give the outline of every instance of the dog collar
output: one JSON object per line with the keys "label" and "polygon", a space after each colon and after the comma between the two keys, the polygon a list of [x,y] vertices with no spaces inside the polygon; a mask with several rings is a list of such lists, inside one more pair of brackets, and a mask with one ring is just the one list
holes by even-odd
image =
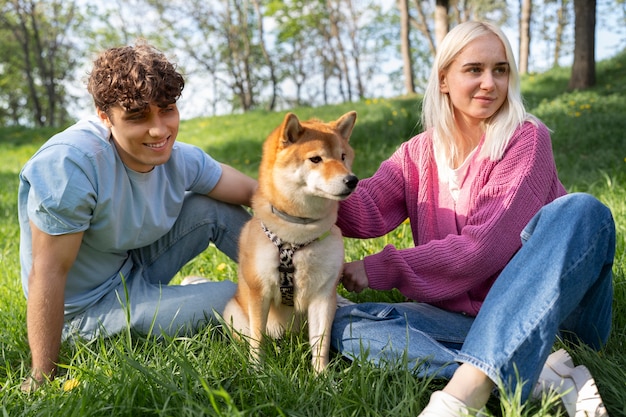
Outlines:
{"label": "dog collar", "polygon": [[270,205],[272,213],[284,220],[293,223],[304,224],[308,224],[313,223],[319,220],[319,219],[310,218],[293,216],[280,210],[279,210],[272,205]]}

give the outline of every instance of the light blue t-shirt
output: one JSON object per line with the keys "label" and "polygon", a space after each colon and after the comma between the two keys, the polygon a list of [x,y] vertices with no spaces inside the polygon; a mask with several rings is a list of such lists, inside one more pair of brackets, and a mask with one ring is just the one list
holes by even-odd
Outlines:
{"label": "light blue t-shirt", "polygon": [[70,316],[83,310],[97,301],[120,282],[122,275],[128,276],[133,264],[128,250],[144,247],[154,242],[169,231],[178,217],[187,191],[206,194],[212,190],[222,175],[221,165],[198,147],[179,142],[175,143],[169,161],[147,173],[138,173],[127,168],[122,162],[110,137],[110,131],[95,117],[81,121],[48,140],[21,170],[18,196],[18,209],[21,232],[20,241],[20,257],[23,290],[28,295],[28,278],[32,265],[32,244],[29,220],[47,234],[58,235],[85,231],[77,258],[68,275],[65,291],[65,315]]}

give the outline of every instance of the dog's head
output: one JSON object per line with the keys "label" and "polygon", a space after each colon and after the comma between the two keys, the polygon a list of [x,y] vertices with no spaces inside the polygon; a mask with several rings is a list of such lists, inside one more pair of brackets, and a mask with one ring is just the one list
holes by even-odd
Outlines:
{"label": "dog's head", "polygon": [[264,148],[264,164],[270,164],[260,171],[260,180],[263,172],[271,172],[273,185],[286,195],[305,192],[309,195],[332,200],[343,200],[353,192],[359,180],[352,172],[351,168],[355,153],[348,142],[356,120],[356,112],[348,112],[334,122],[325,123],[318,120],[300,121],[294,113],[288,113],[279,127],[271,135]]}

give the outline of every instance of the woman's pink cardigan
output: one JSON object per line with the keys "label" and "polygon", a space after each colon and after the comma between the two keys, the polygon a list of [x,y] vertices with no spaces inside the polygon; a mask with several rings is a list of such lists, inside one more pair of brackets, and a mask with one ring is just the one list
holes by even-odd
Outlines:
{"label": "woman's pink cardigan", "polygon": [[396,288],[409,299],[429,303],[448,310],[473,315],[477,314],[487,293],[498,275],[521,246],[520,232],[540,208],[566,192],[558,178],[548,129],[539,121],[524,123],[514,134],[501,160],[495,161],[479,157],[480,147],[476,152],[457,201],[452,200],[446,183],[440,183],[429,134],[425,132],[404,143],[388,160],[384,161],[373,176],[360,182],[355,193],[340,205],[338,224],[345,237],[366,238],[381,236],[393,230],[408,218],[411,226],[415,247],[399,248],[388,244],[381,252],[364,257],[370,288],[381,290]]}

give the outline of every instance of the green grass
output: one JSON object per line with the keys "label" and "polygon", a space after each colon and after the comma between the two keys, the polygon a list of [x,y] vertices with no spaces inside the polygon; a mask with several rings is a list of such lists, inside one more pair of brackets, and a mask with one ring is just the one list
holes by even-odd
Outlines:
{"label": "green grass", "polygon": [[[29,397],[21,393],[18,386],[27,373],[30,360],[25,327],[25,302],[20,285],[16,201],[19,168],[53,131],[0,128],[0,333],[2,352],[0,359],[0,411],[7,416],[85,415],[98,416],[298,415],[325,416],[415,416],[427,402],[431,391],[442,386],[442,381],[422,380],[402,361],[377,368],[361,362],[348,363],[334,356],[328,373],[317,378],[311,371],[308,346],[301,334],[290,334],[283,340],[266,343],[266,363],[259,369],[250,368],[245,347],[231,342],[212,326],[194,337],[169,339],[123,334],[109,339],[62,347],[62,367],[58,379]],[[582,348],[572,351],[575,361],[587,364],[594,375],[611,416],[626,416],[626,116],[626,54],[598,64],[598,86],[588,92],[566,92],[568,68],[524,77],[523,92],[529,108],[553,130],[553,145],[560,176],[569,191],[589,191],[609,206],[615,216],[618,235],[614,274],[615,291],[613,331],[608,344],[599,355]],[[348,110],[357,110],[358,118],[351,142],[356,151],[354,170],[359,177],[369,176],[402,142],[420,131],[418,101],[412,97],[390,100],[375,100],[318,108],[300,108],[293,111],[301,118],[335,119]],[[204,147],[214,157],[255,177],[260,159],[260,147],[266,135],[283,119],[284,113],[253,112],[249,114],[183,121],[179,139]],[[236,265],[216,251],[208,251],[185,267],[176,280],[188,274],[201,274],[219,280],[236,278]],[[552,416],[555,398],[521,404],[515,392],[501,402],[492,399],[489,410],[498,416]],[[346,239],[346,255],[349,261],[380,250],[388,242],[400,247],[412,245],[409,227],[404,225],[383,238],[365,241]],[[358,300],[399,300],[399,293],[366,291],[351,298]]]}

